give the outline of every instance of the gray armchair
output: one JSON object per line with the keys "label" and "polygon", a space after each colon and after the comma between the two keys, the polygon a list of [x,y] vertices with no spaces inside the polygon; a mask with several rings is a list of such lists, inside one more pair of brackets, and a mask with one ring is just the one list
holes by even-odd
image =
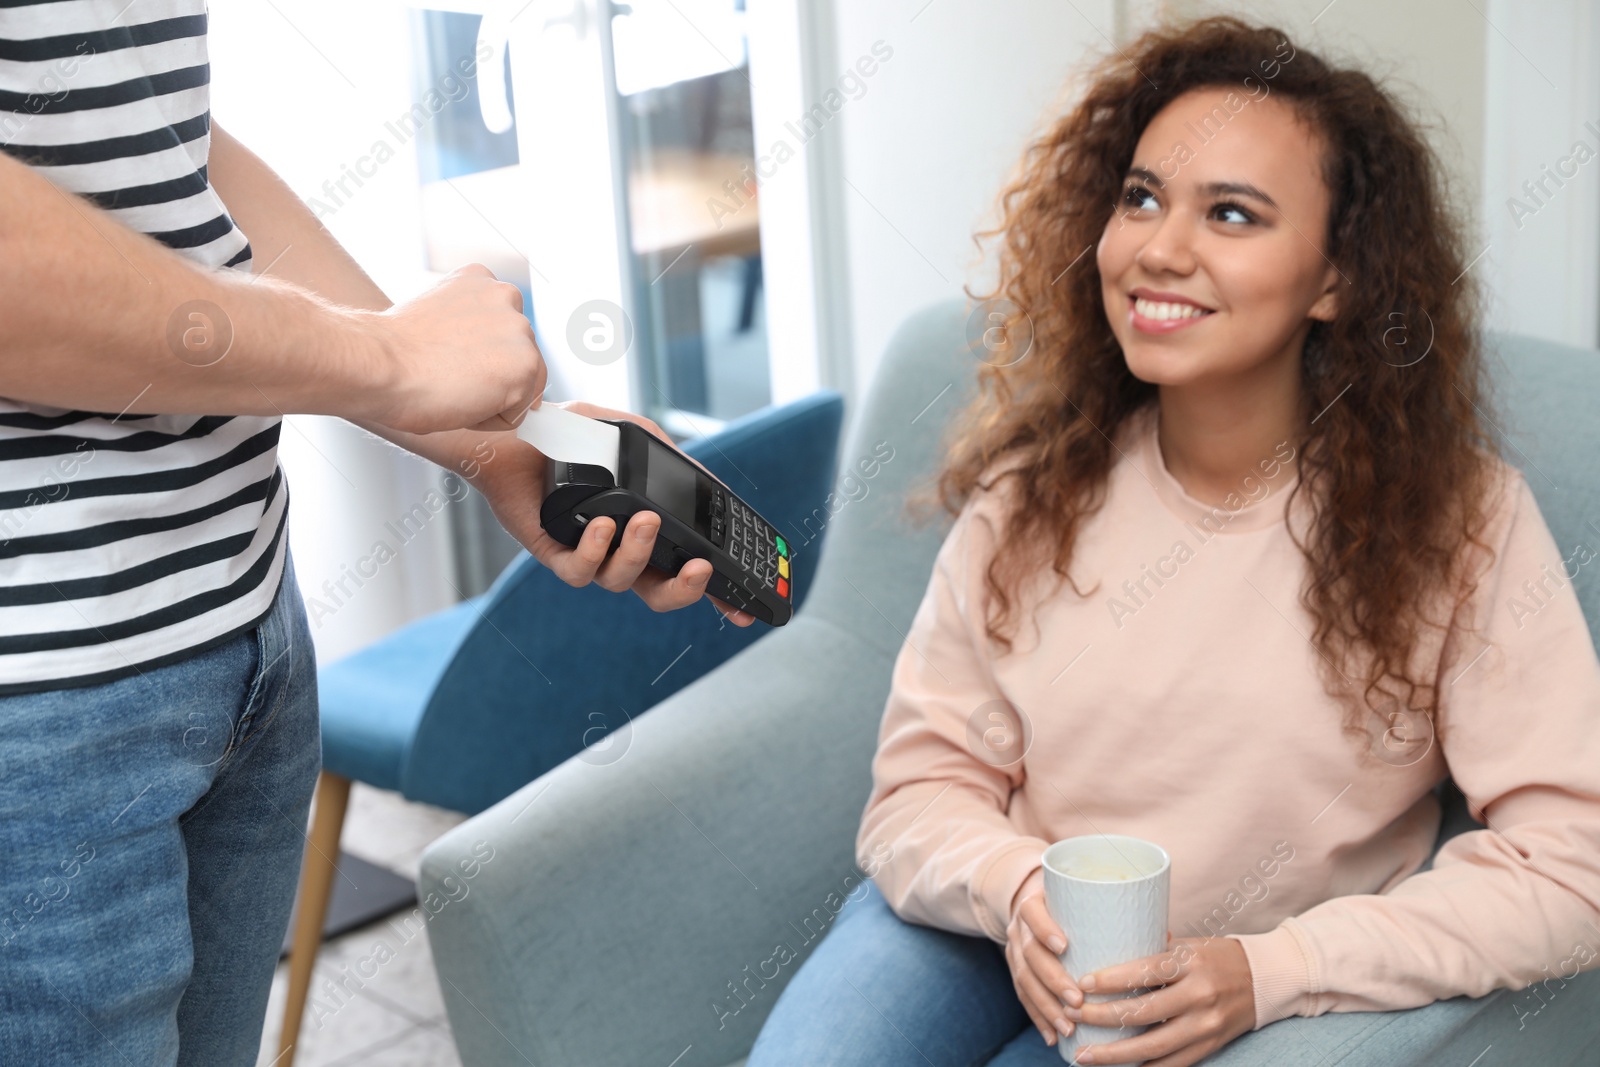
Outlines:
{"label": "gray armchair", "polygon": [[[841,494],[811,524],[830,526],[823,558],[797,545],[796,564],[817,569],[811,595],[797,619],[633,721],[604,759],[573,758],[439,839],[424,855],[419,891],[440,901],[428,931],[463,1064],[556,1067],[729,1067],[741,1063],[777,996],[827,927],[829,894],[844,893],[892,666],[949,522],[914,525],[903,516],[904,498],[933,471],[946,421],[969,398],[975,369],[965,348],[962,304],[951,301],[914,316],[896,333],[841,454]],[[1590,971],[1540,988],[1449,1000],[1409,1011],[1295,1017],[1245,1035],[1208,1061],[1218,1067],[1307,1064],[1567,1067],[1600,1063],[1600,974]],[[1512,426],[1539,432],[1510,439],[1559,545],[1594,542],[1584,521],[1600,514],[1600,354],[1519,338],[1497,338],[1504,410]],[[1600,581],[1589,567],[1575,578],[1586,616],[1600,621]],[[1450,783],[1441,840],[1474,824]],[[782,940],[801,952],[768,981],[756,973]]]}

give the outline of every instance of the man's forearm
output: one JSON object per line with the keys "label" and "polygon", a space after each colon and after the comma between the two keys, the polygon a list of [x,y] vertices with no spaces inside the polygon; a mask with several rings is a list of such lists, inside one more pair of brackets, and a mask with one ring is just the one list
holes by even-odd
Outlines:
{"label": "man's forearm", "polygon": [[43,405],[121,413],[274,414],[285,411],[360,415],[365,401],[382,390],[390,370],[384,335],[370,315],[339,307],[303,289],[233,271],[207,269],[128,227],[86,200],[64,192],[25,165],[0,154],[0,201],[10,206],[0,218],[0,289],[6,293],[6,309],[0,317],[0,395]]}
{"label": "man's forearm", "polygon": [[[371,311],[384,311],[393,303],[282,179],[242,143],[213,122],[209,178],[234,219],[251,241],[255,269],[305,288],[339,304]],[[404,432],[347,414],[345,418],[363,429],[470,479],[476,477],[477,465],[470,461],[488,435],[467,429],[422,435]]]}

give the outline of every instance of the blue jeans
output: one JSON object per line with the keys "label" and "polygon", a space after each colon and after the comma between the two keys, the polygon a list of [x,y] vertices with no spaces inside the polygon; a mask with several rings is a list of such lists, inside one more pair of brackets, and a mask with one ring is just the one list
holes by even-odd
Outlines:
{"label": "blue jeans", "polygon": [[253,1065],[257,1058],[266,1004],[300,868],[309,803],[320,762],[315,659],[303,604],[289,558],[271,610],[257,626],[181,661],[108,683],[0,698],[0,1065]]}
{"label": "blue jeans", "polygon": [[893,913],[875,884],[864,881],[865,895],[849,897],[831,928],[780,995],[754,1044],[746,1067],[828,1064],[832,1067],[951,1067],[986,1064],[992,1067],[1062,1067],[1059,1051],[1045,1043],[1017,998],[1002,947],[986,938],[970,937],[906,922]]}

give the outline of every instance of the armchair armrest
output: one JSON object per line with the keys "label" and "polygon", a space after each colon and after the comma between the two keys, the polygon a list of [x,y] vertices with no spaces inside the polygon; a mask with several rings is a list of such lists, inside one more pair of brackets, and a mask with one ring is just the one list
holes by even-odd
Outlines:
{"label": "armchair armrest", "polygon": [[[813,948],[860,877],[851,849],[870,785],[870,761],[892,667],[886,655],[826,622],[802,617],[683,690],[618,734],[621,756],[603,764],[574,758],[439,839],[424,854],[418,893],[449,901],[428,924],[441,985],[464,1065],[534,1062],[544,1067],[669,1064],[693,1044],[695,1064],[724,1064],[745,1055],[779,992]],[[493,857],[465,882],[459,864],[492,849]]]}

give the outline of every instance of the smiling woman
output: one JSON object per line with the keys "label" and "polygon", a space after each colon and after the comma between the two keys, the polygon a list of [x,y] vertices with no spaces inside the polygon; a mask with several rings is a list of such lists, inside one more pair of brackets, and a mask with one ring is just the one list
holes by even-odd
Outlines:
{"label": "smiling woman", "polygon": [[[893,854],[782,993],[747,1063],[1050,1063],[1195,1064],[1248,1032],[1292,1015],[1395,1010],[1526,986],[1581,938],[1600,903],[1600,664],[1570,582],[1554,591],[1535,628],[1502,609],[1501,593],[1562,559],[1527,484],[1496,452],[1478,339],[1479,301],[1434,158],[1412,117],[1371,77],[1295,47],[1280,29],[1220,17],[1148,33],[1089,72],[1081,98],[1027,149],[1019,176],[1003,194],[997,328],[1033,338],[1024,356],[979,366],[980,394],[958,427],[938,487],[955,520],[896,662],[856,848],[887,841]],[[1111,832],[1158,843],[1171,855],[1170,932],[1169,950],[1081,975],[1064,971],[1068,932],[1043,901],[1041,858],[1054,840]],[[1032,731],[1022,757],[997,766],[969,742],[969,722],[991,707],[1013,708]],[[1450,775],[1492,827],[1456,835],[1424,871],[1440,825],[1436,787]],[[1434,340],[1422,358],[1395,359],[1391,330],[1428,319]],[[1138,1036],[1076,1048],[1078,1027],[1147,1026]],[[1249,872],[1267,847],[1284,847],[1269,890]],[[1136,625],[1107,601],[1123,579],[1138,601]],[[1176,548],[1187,531],[1216,530],[1203,552]],[[1269,490],[1248,507],[1239,498],[1260,473]],[[1229,1062],[1268,1063],[1260,1043]],[[1426,739],[1396,758],[1393,740]],[[1272,85],[1242,106],[1241,87]]]}

